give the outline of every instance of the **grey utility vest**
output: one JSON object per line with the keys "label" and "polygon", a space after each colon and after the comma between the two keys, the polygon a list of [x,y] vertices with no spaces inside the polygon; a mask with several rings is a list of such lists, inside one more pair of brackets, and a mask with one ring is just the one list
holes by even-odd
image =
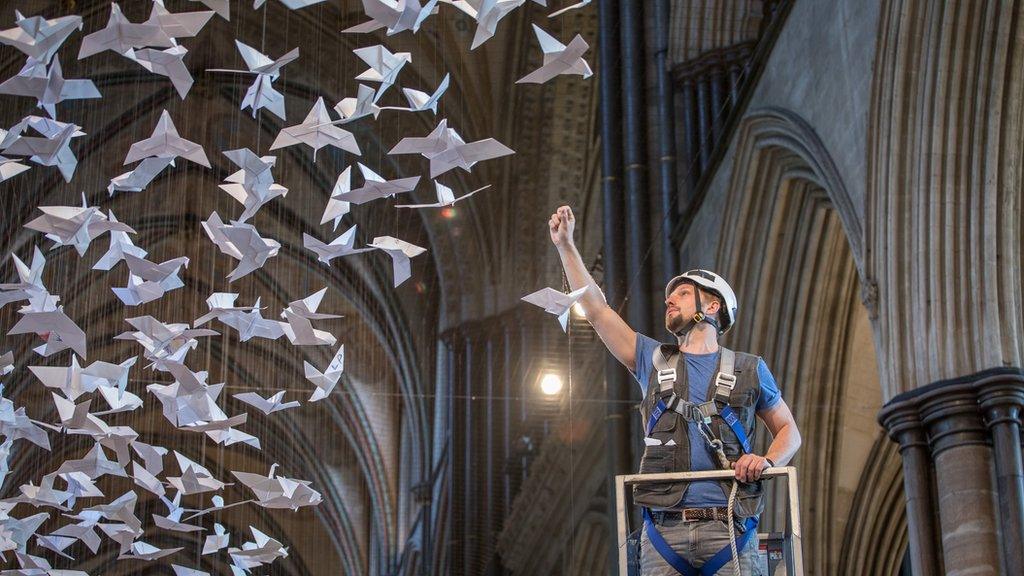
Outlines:
{"label": "grey utility vest", "polygon": [[[663,413],[649,436],[660,441],[660,445],[645,446],[640,468],[640,474],[689,471],[690,463],[689,427],[687,419],[679,412],[669,409]],[[735,351],[734,371],[735,384],[729,395],[729,404],[742,424],[751,445],[754,441],[755,412],[760,393],[760,386],[757,371],[759,357]],[[675,366],[675,379],[664,375],[660,378],[657,360],[648,381],[647,393],[640,406],[644,429],[660,398],[667,404],[673,393],[684,402],[689,398],[688,372],[684,355],[673,345],[662,345],[661,354],[668,366]],[[690,483],[683,481],[639,484],[634,485],[633,498],[636,505],[660,509],[673,508],[681,502]],[[762,486],[761,481],[739,484],[734,511],[740,519],[757,515],[763,510]],[[725,456],[734,463],[743,453],[741,442],[715,409],[710,409],[713,414],[710,426],[715,438],[722,439]],[[706,412],[714,402],[717,378],[713,377],[708,385],[706,397],[710,405],[702,405]],[[732,480],[719,482],[727,498],[731,490]],[[722,372],[722,360],[729,352],[723,347],[718,368]],[[675,445],[665,445],[672,439]]]}

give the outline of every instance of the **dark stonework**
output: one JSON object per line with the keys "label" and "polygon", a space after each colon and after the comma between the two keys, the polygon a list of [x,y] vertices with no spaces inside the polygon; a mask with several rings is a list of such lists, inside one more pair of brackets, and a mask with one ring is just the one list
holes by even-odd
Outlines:
{"label": "dark stonework", "polygon": [[904,468],[911,561],[916,574],[956,574],[968,567],[976,574],[1024,574],[1022,530],[1024,526],[1024,482],[1021,453],[1021,416],[1024,405],[1024,374],[1021,370],[999,368],[956,379],[937,382],[893,398],[880,412],[879,421],[899,445]]}

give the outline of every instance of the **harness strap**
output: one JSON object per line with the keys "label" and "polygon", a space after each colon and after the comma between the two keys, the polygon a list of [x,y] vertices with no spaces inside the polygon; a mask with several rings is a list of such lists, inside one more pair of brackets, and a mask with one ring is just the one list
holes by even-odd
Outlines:
{"label": "harness strap", "polygon": [[736,385],[735,366],[735,352],[727,348],[721,347],[721,358],[720,369],[715,378],[715,389],[714,400],[726,405],[730,404],[731,394]]}
{"label": "harness strap", "polygon": [[[674,569],[683,576],[713,576],[732,559],[731,545],[727,545],[720,550],[701,567],[696,568],[674,550],[661,535],[653,521],[649,508],[643,507],[644,528],[652,545],[662,558]],[[759,522],[758,517],[751,517],[744,520],[744,532],[736,542],[737,550],[745,549],[756,530]]]}
{"label": "harness strap", "polygon": [[721,408],[720,413],[722,417],[736,436],[740,443],[744,453],[751,453],[751,447],[750,442],[743,426],[738,417],[730,406],[727,405]]}
{"label": "harness strap", "polygon": [[[684,558],[675,551],[661,535],[653,521],[649,508],[644,507],[643,512],[644,528],[652,545],[662,558],[673,568],[680,574],[684,576],[701,576],[702,570],[696,569]],[[731,550],[727,550],[731,556]]]}

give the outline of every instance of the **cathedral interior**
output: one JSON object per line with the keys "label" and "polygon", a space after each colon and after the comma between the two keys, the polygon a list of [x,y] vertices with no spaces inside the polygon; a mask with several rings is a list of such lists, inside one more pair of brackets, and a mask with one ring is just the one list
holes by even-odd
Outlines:
{"label": "cathedral interior", "polygon": [[[566,327],[522,297],[546,287],[569,290],[545,223],[559,205],[576,213],[576,246],[609,303],[637,332],[665,342],[663,286],[688,268],[716,270],[737,290],[738,318],[722,345],[759,355],[771,368],[804,438],[797,456],[803,575],[1024,575],[1024,479],[1021,422],[1024,405],[1024,200],[1024,2],[1015,0],[597,0],[550,18],[573,0],[510,0],[491,37],[473,49],[481,26],[467,10],[485,10],[486,3],[441,1],[417,30],[342,32],[367,20],[369,1],[162,0],[170,13],[218,10],[193,37],[180,38],[193,83],[184,98],[168,76],[113,48],[81,58],[87,36],[109,25],[112,3],[98,0],[21,0],[0,5],[0,29],[22,18],[80,16],[81,24],[56,52],[65,79],[90,79],[103,97],[61,100],[55,115],[0,87],[0,127],[10,131],[29,114],[75,124],[73,172],[0,144],[0,154],[29,168],[0,181],[0,281],[14,284],[39,247],[46,260],[41,281],[86,336],[87,352],[33,350],[54,340],[47,328],[18,333],[22,304],[0,297],[1,352],[14,352],[3,380],[0,426],[15,426],[14,408],[23,408],[49,447],[0,427],[6,463],[0,498],[4,569],[18,570],[18,553],[43,558],[54,568],[97,574],[173,574],[171,563],[211,574],[240,574],[226,552],[200,553],[218,524],[236,550],[261,532],[288,550],[251,573],[285,575],[564,575],[619,574],[614,477],[636,472],[643,449],[638,388],[631,374],[611,357],[583,314],[570,310]],[[326,287],[314,326],[331,334],[332,345],[289,345],[289,338],[242,337],[218,320],[202,325],[218,332],[181,347],[190,368],[223,386],[215,402],[226,416],[249,415],[228,437],[173,425],[153,388],[176,382],[129,333],[131,317],[195,326],[213,293],[231,293],[272,320]],[[157,263],[187,255],[180,286],[135,307],[110,290],[132,282],[125,264],[97,270],[108,244],[105,232],[85,253],[54,243],[33,226],[43,207],[79,207],[83,203],[132,228],[131,241]],[[139,357],[121,384],[144,401],[135,409],[98,415],[106,425],[130,427],[144,445],[164,448],[162,488],[144,487],[143,453],[74,429],[82,398],[61,398],[35,367],[66,368]],[[288,189],[247,220],[280,249],[244,277],[227,280],[239,261],[211,243],[210,214],[234,220],[243,208],[222,186],[240,167],[222,152],[244,148],[275,157],[273,180]],[[337,125],[359,144],[360,154],[335,145],[271,147],[322,98],[328,108],[357,92],[365,65],[352,51],[377,44],[412,57],[373,115]],[[395,204],[434,202],[433,159],[390,152],[402,138],[429,135],[442,119],[468,142],[492,138],[514,151],[438,177],[459,196],[489,185],[471,198],[437,209],[396,209]],[[306,481],[321,501],[302,506],[217,505],[206,491],[173,503],[174,451],[226,484],[217,493],[228,504],[254,499],[238,472]],[[110,503],[133,490],[144,543],[175,554],[147,562],[145,546],[128,552],[113,528],[96,549],[59,531],[78,510]],[[209,164],[181,157],[138,190],[107,190],[114,178],[133,168],[132,145],[153,135],[166,110],[181,137],[204,148]],[[413,192],[348,207],[339,224],[322,218],[343,171],[352,168],[352,190],[363,183],[357,161],[387,180],[423,175]],[[251,81],[236,40],[274,59],[297,48],[299,55],[272,79],[287,114],[241,107]],[[582,36],[592,76],[564,74],[539,84],[515,82],[546,63],[534,24],[564,43]],[[327,244],[352,227],[359,247],[389,236],[427,250],[411,258],[411,278],[396,286],[400,257],[382,248],[319,262],[304,235]],[[123,466],[92,480],[103,495],[46,505],[39,486],[65,490],[67,464],[98,457]],[[760,532],[787,532],[785,485],[771,483]],[[212,512],[190,521],[203,531],[162,530],[150,518],[176,506]],[[344,344],[344,370],[324,399],[305,400],[319,385],[308,374],[330,363]],[[403,112],[402,87],[430,93],[448,76],[450,82],[434,111]],[[234,395],[283,391],[301,407],[265,414]],[[24,72],[26,53],[5,41],[0,49],[0,82]],[[118,8],[130,23],[147,21],[154,2],[121,0]]]}

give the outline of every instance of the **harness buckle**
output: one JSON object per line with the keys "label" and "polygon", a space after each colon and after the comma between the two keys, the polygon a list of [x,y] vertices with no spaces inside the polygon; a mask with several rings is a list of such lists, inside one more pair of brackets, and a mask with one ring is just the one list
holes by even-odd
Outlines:
{"label": "harness buckle", "polygon": [[719,372],[716,377],[716,387],[723,388],[730,390],[730,391],[734,389],[736,384],[737,379],[734,374],[727,374]]}
{"label": "harness buckle", "polygon": [[676,370],[673,368],[669,369],[661,370],[658,371],[658,381],[660,385],[666,382],[675,382],[676,378]]}

